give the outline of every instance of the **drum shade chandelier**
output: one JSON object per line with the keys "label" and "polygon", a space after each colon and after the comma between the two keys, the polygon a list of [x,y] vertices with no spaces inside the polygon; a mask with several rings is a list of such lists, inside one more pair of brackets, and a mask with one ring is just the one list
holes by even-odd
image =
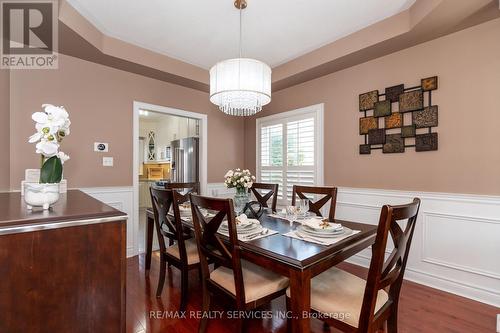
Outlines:
{"label": "drum shade chandelier", "polygon": [[247,58],[242,58],[241,46],[242,32],[242,10],[246,8],[247,4],[245,0],[237,0],[233,3],[239,11],[239,58],[228,59],[217,63],[210,70],[210,101],[214,104],[218,106],[221,111],[227,114],[237,116],[251,116],[262,110],[262,107],[271,101],[271,68],[266,64],[258,60]]}

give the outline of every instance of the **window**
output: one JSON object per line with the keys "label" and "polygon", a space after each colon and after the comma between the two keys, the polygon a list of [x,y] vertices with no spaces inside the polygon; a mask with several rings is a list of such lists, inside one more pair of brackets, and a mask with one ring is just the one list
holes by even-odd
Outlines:
{"label": "window", "polygon": [[267,183],[279,183],[278,199],[283,204],[291,200],[292,196],[293,185],[305,185],[312,186],[323,185],[323,103],[312,106],[257,119],[257,181]]}

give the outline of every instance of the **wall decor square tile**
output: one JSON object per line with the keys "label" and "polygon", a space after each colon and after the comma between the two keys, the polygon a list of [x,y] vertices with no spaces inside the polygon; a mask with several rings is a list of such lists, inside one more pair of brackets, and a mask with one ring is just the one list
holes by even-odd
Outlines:
{"label": "wall decor square tile", "polygon": [[406,126],[403,126],[401,129],[401,135],[404,139],[405,138],[415,137],[416,133],[416,126],[414,125],[410,125]]}
{"label": "wall decor square tile", "polygon": [[386,137],[385,133],[385,129],[373,129],[368,131],[368,142],[370,145],[383,144],[385,143]]}
{"label": "wall decor square tile", "polygon": [[436,90],[438,87],[438,80],[437,76],[432,76],[434,77],[425,78],[421,80],[421,87],[423,91],[425,91]]}
{"label": "wall decor square tile", "polygon": [[378,102],[379,98],[378,90],[376,90],[365,93],[359,95],[359,111],[363,111],[370,110],[374,108],[376,102]]}
{"label": "wall decor square tile", "polygon": [[403,117],[402,113],[396,112],[389,116],[386,116],[384,120],[385,122],[385,128],[387,129],[398,128],[402,127],[403,121]]}
{"label": "wall decor square tile", "polygon": [[406,92],[399,96],[399,112],[408,112],[412,111],[421,110],[423,107],[423,92],[420,90],[416,90],[412,91]]}
{"label": "wall decor square tile", "polygon": [[389,134],[387,135],[386,136],[386,141],[384,145],[383,146],[383,153],[404,153],[405,149],[404,140],[401,135],[402,134]]}
{"label": "wall decor square tile", "polygon": [[438,150],[438,133],[428,133],[426,134],[417,134],[415,139],[416,151],[418,152],[429,151],[433,151]]}
{"label": "wall decor square tile", "polygon": [[416,111],[412,113],[412,121],[416,128],[433,127],[438,126],[438,105],[434,105],[429,107],[425,107],[422,111]]}
{"label": "wall decor square tile", "polygon": [[359,125],[359,129],[360,135],[367,134],[368,134],[369,130],[378,128],[378,122],[377,118],[373,117],[362,117],[364,118],[360,118]]}
{"label": "wall decor square tile", "polygon": [[385,101],[380,101],[375,103],[374,112],[374,117],[380,117],[387,116],[391,114],[391,102],[387,100],[383,100]]}
{"label": "wall decor square tile", "polygon": [[371,145],[369,144],[361,144],[359,147],[359,153],[362,154],[371,154]]}
{"label": "wall decor square tile", "polygon": [[399,100],[399,94],[400,96],[403,92],[404,94],[404,84],[399,84],[401,85],[396,85],[391,87],[385,88],[385,99],[390,101],[391,103],[400,101]]}

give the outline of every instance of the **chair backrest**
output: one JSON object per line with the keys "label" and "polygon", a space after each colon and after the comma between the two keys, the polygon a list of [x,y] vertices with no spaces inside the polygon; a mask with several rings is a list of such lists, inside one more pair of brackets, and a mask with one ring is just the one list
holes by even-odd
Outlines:
{"label": "chair backrest", "polygon": [[178,242],[180,260],[187,263],[187,256],[184,241],[186,237],[183,231],[182,223],[179,210],[179,204],[182,203],[182,196],[175,191],[168,189],[154,187],[150,187],[150,191],[153,211],[154,215],[154,221],[157,233],[160,249],[163,254],[166,250],[165,237]]}
{"label": "chair backrest", "polygon": [[[165,183],[165,188],[174,190],[180,194],[180,199],[184,202],[189,201],[189,194],[192,193],[200,194],[200,183],[198,182],[189,182],[187,183]],[[181,191],[184,190],[186,191]]]}
{"label": "chair backrest", "polygon": [[[330,206],[329,213],[328,217],[330,221],[333,221],[335,217],[335,213],[337,194],[337,187],[321,187],[303,186],[293,185],[292,205],[295,205],[296,198],[305,199],[309,199],[309,211],[313,212],[318,216],[322,216],[321,209],[329,200],[330,202]],[[314,202],[305,195],[308,194],[325,195],[315,202]]]}
{"label": "chair backrest", "polygon": [[[252,187],[249,189],[249,193],[252,192],[255,197],[260,204],[264,207],[269,207],[268,204],[269,199],[272,198],[271,207],[270,207],[274,213],[276,210],[278,192],[279,184],[261,183],[253,183]],[[260,190],[270,190],[264,194]]]}
{"label": "chair backrest", "polygon": [[[384,205],[382,208],[375,242],[372,248],[372,255],[360,317],[360,321],[359,325],[360,331],[365,331],[361,328],[367,328],[374,319],[375,314],[374,312],[378,291],[382,289],[388,290],[389,298],[388,302],[377,312],[381,314],[386,306],[395,306],[397,312],[397,306],[402,282],[418,214],[421,199],[415,198],[412,203],[394,206]],[[394,244],[394,248],[386,260],[385,256],[389,234],[390,234]],[[406,221],[406,226],[403,231],[398,222]]]}
{"label": "chair backrest", "polygon": [[[236,300],[239,305],[244,305],[245,298],[239,248],[238,246],[235,216],[232,199],[227,199],[213,198],[190,194],[192,214],[196,240],[199,252],[203,281],[209,280],[210,275],[207,258],[218,265],[232,269],[233,271],[236,290]],[[229,234],[229,241],[225,242],[222,236],[217,232],[225,217],[227,219]],[[204,210],[216,212],[214,217],[207,217],[203,215]]]}

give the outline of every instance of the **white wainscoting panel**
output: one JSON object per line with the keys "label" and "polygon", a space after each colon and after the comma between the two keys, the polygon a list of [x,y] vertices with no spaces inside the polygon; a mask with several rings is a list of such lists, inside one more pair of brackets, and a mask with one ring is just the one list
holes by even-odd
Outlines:
{"label": "white wainscoting panel", "polygon": [[114,208],[126,213],[128,215],[126,240],[127,252],[127,257],[137,255],[137,238],[133,210],[133,186],[127,187],[104,187],[84,188],[80,188],[80,190]]}
{"label": "white wainscoting panel", "polygon": [[[409,202],[415,197],[419,197],[422,201],[405,275],[406,279],[500,307],[500,261],[497,256],[500,251],[500,197],[443,193],[433,193],[351,188],[339,188],[337,203],[336,217],[340,219],[353,220],[365,223],[377,224],[382,204],[400,204]],[[349,259],[350,262],[367,267],[371,257],[370,248]]]}

